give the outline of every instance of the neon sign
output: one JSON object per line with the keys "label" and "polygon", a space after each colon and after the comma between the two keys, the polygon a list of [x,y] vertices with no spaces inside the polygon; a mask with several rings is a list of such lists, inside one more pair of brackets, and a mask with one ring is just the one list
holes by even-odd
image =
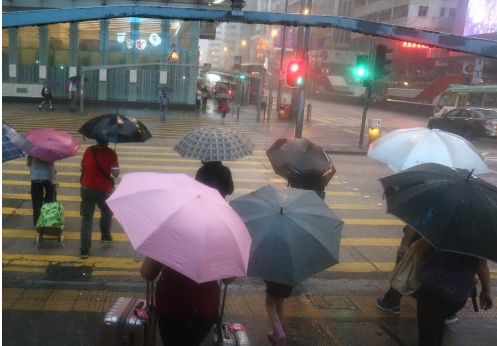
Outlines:
{"label": "neon sign", "polygon": [[404,41],[402,45],[403,48],[408,48],[425,49],[430,49],[430,47],[425,45],[415,43]]}

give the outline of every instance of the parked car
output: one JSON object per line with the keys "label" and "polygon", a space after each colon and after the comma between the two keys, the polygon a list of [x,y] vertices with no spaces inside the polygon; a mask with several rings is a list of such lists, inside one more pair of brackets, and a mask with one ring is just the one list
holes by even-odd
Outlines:
{"label": "parked car", "polygon": [[469,140],[479,137],[497,137],[497,109],[471,108],[456,108],[438,117],[432,117],[429,119],[427,127],[431,129],[438,129],[460,135]]}

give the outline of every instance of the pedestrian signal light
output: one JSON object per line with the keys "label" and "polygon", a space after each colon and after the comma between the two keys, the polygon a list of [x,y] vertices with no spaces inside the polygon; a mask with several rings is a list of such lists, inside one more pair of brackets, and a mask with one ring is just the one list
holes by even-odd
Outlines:
{"label": "pedestrian signal light", "polygon": [[298,88],[303,86],[305,77],[305,66],[303,61],[299,60],[294,60],[289,62],[287,66],[286,73],[285,81],[288,87],[294,88]]}
{"label": "pedestrian signal light", "polygon": [[242,10],[246,3],[244,0],[232,0],[231,2],[232,14],[236,16],[240,16],[244,14],[243,13]]}
{"label": "pedestrian signal light", "polygon": [[354,70],[354,74],[356,78],[362,80],[362,79],[366,79],[368,78],[370,73],[369,70],[369,56],[367,55],[358,55],[356,59],[356,64]]}
{"label": "pedestrian signal light", "polygon": [[390,64],[393,61],[387,58],[387,54],[393,52],[393,49],[381,44],[376,47],[375,61],[375,65],[373,75],[373,80],[380,80],[385,76],[391,73],[386,69],[386,65]]}

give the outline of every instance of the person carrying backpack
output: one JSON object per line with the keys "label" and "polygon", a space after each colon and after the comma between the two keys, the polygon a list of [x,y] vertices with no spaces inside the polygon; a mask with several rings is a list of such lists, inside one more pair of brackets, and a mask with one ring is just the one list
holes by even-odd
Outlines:
{"label": "person carrying backpack", "polygon": [[42,88],[41,94],[42,98],[43,98],[41,103],[38,106],[38,107],[40,111],[42,110],[42,106],[47,103],[49,104],[50,110],[53,110],[53,106],[52,102],[53,100],[52,96],[51,91],[48,85]]}
{"label": "person carrying backpack", "polygon": [[423,257],[423,263],[418,275],[421,286],[413,295],[417,301],[418,342],[418,346],[442,346],[446,318],[456,313],[464,307],[476,284],[475,273],[481,281],[481,291],[479,298],[480,309],[487,310],[493,307],[493,302],[490,287],[490,277],[487,260],[469,255],[433,249],[426,239],[419,240],[425,243],[425,249]]}

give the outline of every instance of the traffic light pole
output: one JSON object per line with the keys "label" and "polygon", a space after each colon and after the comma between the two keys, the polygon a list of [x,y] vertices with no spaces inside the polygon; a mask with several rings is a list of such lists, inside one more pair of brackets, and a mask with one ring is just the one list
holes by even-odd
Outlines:
{"label": "traffic light pole", "polygon": [[[372,81],[371,73],[368,73],[368,78],[364,81],[365,91],[365,102],[364,102],[362,118],[361,123],[359,143],[359,147],[362,149],[365,130],[366,119],[370,101],[372,85],[371,81]],[[375,50],[375,41],[376,40],[372,39],[370,52],[369,57],[369,62],[370,70],[374,72],[374,67],[375,61],[372,61],[375,54],[373,54]]]}
{"label": "traffic light pole", "polygon": [[361,149],[363,145],[363,141],[365,130],[365,125],[366,121],[367,113],[369,107],[371,92],[371,84],[370,80],[368,80],[364,82],[366,87],[365,92],[365,102],[363,108],[363,112],[362,116],[360,134],[359,142],[359,146]]}
{"label": "traffic light pole", "polygon": [[[305,94],[307,78],[306,74],[302,85],[299,89],[298,100],[298,106],[296,123],[295,132],[295,138],[302,138],[303,128],[304,111],[305,105]],[[304,40],[302,50],[302,59],[304,62],[304,66],[306,66],[306,71],[308,71],[307,67],[309,62],[308,53],[310,33],[310,26],[305,26]],[[307,7],[309,10],[312,9],[312,0],[308,0]]]}
{"label": "traffic light pole", "polygon": [[[278,114],[281,104],[282,95],[283,79],[283,68],[284,58],[286,46],[285,47],[286,35],[286,26],[283,26],[282,39],[281,53],[280,57],[279,70],[280,68],[278,83],[277,97],[276,106],[276,111]],[[285,7],[285,13],[287,13],[288,9],[288,0],[286,0]]]}

